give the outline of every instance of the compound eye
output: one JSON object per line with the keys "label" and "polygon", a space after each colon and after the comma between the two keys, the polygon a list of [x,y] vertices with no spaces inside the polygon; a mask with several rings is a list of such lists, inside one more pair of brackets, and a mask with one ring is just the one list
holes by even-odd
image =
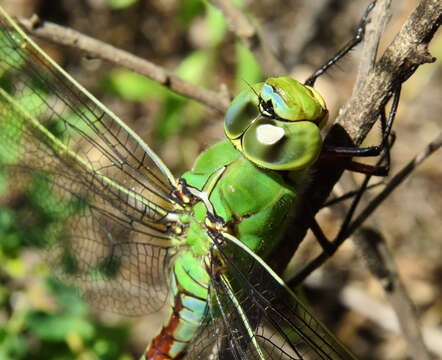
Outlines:
{"label": "compound eye", "polygon": [[272,109],[273,117],[285,121],[302,121],[307,120],[315,123],[321,128],[327,120],[328,114],[323,98],[312,88],[304,85],[289,77],[281,77],[279,78],[271,78],[267,79],[262,88],[260,95],[263,103],[272,105],[267,106],[266,110]]}
{"label": "compound eye", "polygon": [[241,136],[246,130],[251,123],[259,114],[259,99],[253,89],[248,89],[238,94],[233,100],[226,113],[225,118],[225,133],[229,139],[235,139]]}
{"label": "compound eye", "polygon": [[261,167],[276,170],[300,170],[310,165],[318,159],[322,146],[322,139],[318,126],[310,121],[284,122],[264,117],[259,117],[247,130],[242,139],[242,147],[244,155],[252,162]]}
{"label": "compound eye", "polygon": [[226,113],[225,120],[225,133],[234,146],[250,161],[263,168],[287,171],[303,169],[317,160],[322,147],[322,140],[319,129],[327,122],[328,112],[321,96],[313,88],[303,85],[290,77],[268,78],[265,83],[259,83],[243,91],[234,98]]}

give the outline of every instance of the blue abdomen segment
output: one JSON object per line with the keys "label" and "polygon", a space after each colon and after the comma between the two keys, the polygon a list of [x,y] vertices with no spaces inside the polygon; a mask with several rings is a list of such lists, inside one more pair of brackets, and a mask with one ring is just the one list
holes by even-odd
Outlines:
{"label": "blue abdomen segment", "polygon": [[209,289],[209,276],[206,270],[204,262],[205,257],[196,255],[190,251],[186,251],[178,255],[174,264],[171,279],[171,303],[168,317],[161,330],[148,347],[142,360],[151,360],[180,359],[184,357],[186,348],[192,341],[201,325],[203,319],[206,313],[206,309]]}

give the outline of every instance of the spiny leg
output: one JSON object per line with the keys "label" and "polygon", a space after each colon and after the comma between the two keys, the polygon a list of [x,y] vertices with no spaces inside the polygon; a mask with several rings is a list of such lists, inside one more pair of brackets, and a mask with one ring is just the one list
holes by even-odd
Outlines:
{"label": "spiny leg", "polygon": [[[353,147],[340,147],[324,146],[321,156],[323,160],[336,162],[338,166],[351,171],[378,176],[387,176],[390,163],[388,140],[400,95],[400,87],[398,87],[399,90],[395,92],[392,108],[395,112],[390,114],[388,123],[386,123],[385,114],[381,113],[381,120],[383,137],[380,145],[363,148]],[[376,4],[376,0],[370,3],[363,15],[355,35],[343,48],[325,64],[306,80],[305,85],[313,86],[317,78],[323,74],[332,66],[338,62],[342,58],[363,39],[368,16]],[[356,156],[361,157],[367,157],[378,156],[384,149],[386,150],[385,165],[381,165],[373,166],[349,160],[348,159]]]}
{"label": "spiny leg", "polygon": [[[323,208],[332,206],[337,204],[341,202],[352,198],[358,194],[360,190],[361,189],[356,189],[358,190],[354,190],[346,192],[346,193],[326,201],[320,208],[321,209]],[[386,183],[382,180],[380,181],[375,183],[367,186],[366,190],[369,190],[385,184]]]}
{"label": "spiny leg", "polygon": [[[393,139],[394,142],[394,136],[391,132],[393,123],[398,107],[401,91],[401,86],[400,84],[394,92],[392,105],[387,122],[385,112],[385,108],[380,112],[382,132],[382,139],[379,145],[362,148],[354,147],[340,147],[324,146],[320,158],[322,161],[335,162],[344,169],[369,175],[378,176],[387,176],[390,166],[390,148]],[[355,156],[362,157],[372,157],[380,155],[385,149],[384,164],[380,163],[373,165],[364,164],[350,159]],[[393,137],[392,141],[388,138]]]}
{"label": "spiny leg", "polygon": [[[373,175],[371,174],[366,174],[366,176],[360,187],[356,190],[350,191],[338,197],[332,199],[324,203],[321,208],[329,207],[349,199],[354,198],[350,209],[347,213],[342,225],[343,230],[340,229],[339,233],[344,233],[353,216],[356,207],[365,191],[385,184],[385,182],[381,181],[374,184],[368,185],[369,181]],[[317,238],[318,241],[326,252],[331,254],[330,249],[333,253],[336,249],[323,233],[319,225],[312,216],[312,224],[310,228]],[[386,151],[376,164],[377,167],[389,157],[390,153]],[[392,147],[396,138],[393,132],[391,135],[391,140],[388,146]],[[339,238],[339,234],[336,238]]]}
{"label": "spiny leg", "polygon": [[[325,202],[321,207],[321,209],[327,207],[334,205],[338,203],[352,198],[358,194],[362,190],[360,189],[350,191],[338,197],[333,198]],[[390,151],[387,150],[380,159],[375,166],[379,166],[385,161],[389,162]],[[392,148],[396,139],[396,135],[393,131],[390,135],[390,139],[388,145],[388,150]],[[364,190],[368,190],[385,184],[384,180],[366,186]],[[366,174],[371,176],[373,174]]]}
{"label": "spiny leg", "polygon": [[[389,151],[395,139],[394,134],[393,133],[390,141],[390,133],[392,124],[397,111],[398,104],[400,96],[401,87],[400,84],[394,93],[392,106],[390,110],[388,121],[386,121],[385,108],[382,109],[381,114],[381,122],[384,135],[381,144],[371,148],[376,148],[380,152],[385,147],[386,151],[375,166],[371,166],[353,162],[349,163],[360,165],[371,170],[367,172],[364,172],[366,176],[362,184],[358,190],[351,195],[354,197],[349,209],[340,227],[338,234],[333,241],[328,240],[316,220],[312,217],[310,228],[317,239],[323,250],[330,257],[342,243],[345,240],[347,231],[356,209],[365,191],[367,190],[369,181],[373,175],[378,175],[378,171],[371,171],[378,169],[384,169],[388,172],[390,161],[390,153]],[[350,197],[346,193],[344,197]],[[346,152],[346,154],[350,154],[352,152]],[[381,165],[384,161],[386,165]],[[349,167],[344,168],[349,169]]]}
{"label": "spiny leg", "polygon": [[372,1],[367,8],[362,17],[359,25],[355,35],[345,46],[338,51],[338,53],[331,58],[323,65],[312,74],[303,84],[313,87],[315,82],[317,78],[325,73],[329,68],[335,64],[357,45],[361,42],[364,36],[367,19],[369,14],[374,7],[377,1]]}

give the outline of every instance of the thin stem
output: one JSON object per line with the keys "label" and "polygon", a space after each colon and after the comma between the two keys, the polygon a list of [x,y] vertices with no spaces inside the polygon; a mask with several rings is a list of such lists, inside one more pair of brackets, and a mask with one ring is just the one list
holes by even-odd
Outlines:
{"label": "thin stem", "polygon": [[38,37],[60,44],[66,45],[80,50],[85,52],[92,57],[103,59],[119,66],[127,68],[147,77],[176,92],[200,102],[224,114],[231,100],[223,93],[216,92],[188,82],[177,76],[170,71],[165,69],[146,60],[138,57],[126,51],[117,48],[69,28],[63,27],[46,21],[41,22],[35,16],[29,19],[18,19],[19,24],[29,33]]}
{"label": "thin stem", "polygon": [[442,146],[442,133],[440,133],[436,139],[435,139],[426,146],[423,151],[414,158],[401,170],[389,181],[381,193],[376,196],[370,203],[349,226],[347,232],[343,235],[347,237],[353,233],[390,194],[394,190],[412,173],[416,167],[422,163],[428,157]]}
{"label": "thin stem", "polygon": [[[346,232],[337,237],[337,238],[332,244],[337,248],[342,242],[353,234],[376,208],[381,204],[383,200],[407,178],[411,174],[414,169],[433,153],[442,146],[442,132],[438,137],[427,145],[423,151],[412,160],[400,171],[395,175],[380,194],[373,199],[370,203],[349,226]],[[330,256],[328,252],[323,252],[319,255],[308,264],[293,278],[288,283],[291,288],[298,285],[315,270],[328,260]]]}
{"label": "thin stem", "polygon": [[370,18],[365,29],[364,40],[362,47],[361,59],[358,66],[358,72],[353,90],[353,94],[357,94],[361,85],[375,65],[377,52],[379,43],[386,26],[390,19],[392,14],[391,11],[391,0],[378,0],[374,9],[372,10]]}

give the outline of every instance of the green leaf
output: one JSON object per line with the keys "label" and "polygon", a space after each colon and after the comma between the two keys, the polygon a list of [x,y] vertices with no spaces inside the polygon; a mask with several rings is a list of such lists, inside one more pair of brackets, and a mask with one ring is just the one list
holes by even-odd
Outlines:
{"label": "green leaf", "polygon": [[139,0],[108,0],[108,5],[110,9],[114,10],[118,10],[126,8],[131,6],[137,2]]}
{"label": "green leaf", "polygon": [[27,315],[26,320],[30,330],[42,340],[53,341],[64,341],[70,333],[76,333],[86,340],[90,340],[95,334],[94,328],[87,320],[67,314],[59,314],[53,315],[40,311],[32,311]]}
{"label": "green leaf", "polygon": [[4,328],[0,328],[0,360],[13,360],[24,359],[28,351],[28,344],[24,337],[20,335],[14,333],[10,333]]}
{"label": "green leaf", "polygon": [[124,99],[132,101],[145,101],[147,98],[162,99],[167,95],[168,90],[156,82],[136,73],[123,69],[118,69],[110,72],[110,74],[102,79],[100,85],[101,89],[110,93],[120,96]]}
{"label": "green leaf", "polygon": [[1,196],[5,193],[8,188],[8,181],[5,173],[1,166],[0,167],[0,196]]}
{"label": "green leaf", "polygon": [[203,0],[181,0],[180,3],[180,7],[178,15],[179,16],[179,20],[182,25],[186,26],[190,25],[194,18],[200,14],[201,14],[204,9],[204,5],[202,1]]}
{"label": "green leaf", "polygon": [[183,60],[177,68],[175,72],[177,75],[190,82],[196,84],[200,84],[204,82],[204,80],[208,78],[206,71],[207,71],[211,62],[211,57],[208,51],[194,51]]}
{"label": "green leaf", "polygon": [[21,240],[19,235],[17,231],[14,212],[8,209],[0,208],[0,249],[7,257],[12,259],[17,257],[20,249],[21,244]]}
{"label": "green leaf", "polygon": [[209,39],[210,45],[214,47],[220,44],[224,37],[227,31],[227,23],[222,13],[215,7],[207,3],[206,10],[206,21],[208,29]]}

